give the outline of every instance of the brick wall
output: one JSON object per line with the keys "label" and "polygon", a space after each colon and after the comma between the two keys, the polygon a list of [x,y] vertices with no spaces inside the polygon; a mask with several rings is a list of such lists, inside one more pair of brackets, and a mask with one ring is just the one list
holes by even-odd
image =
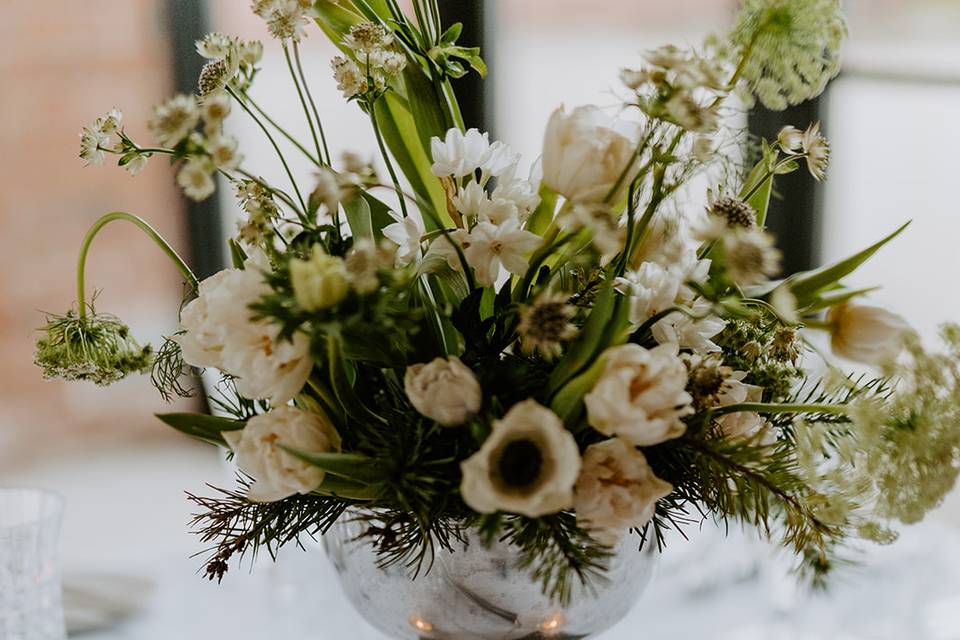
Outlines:
{"label": "brick wall", "polygon": [[[169,93],[169,63],[159,0],[45,0],[6,0],[0,8],[0,223],[3,229],[0,256],[0,355],[0,465],[38,455],[38,451],[98,438],[137,437],[167,433],[150,417],[163,403],[144,377],[130,380],[112,389],[44,381],[32,363],[34,330],[44,322],[39,310],[63,312],[74,299],[73,270],[80,239],[88,226],[102,213],[119,209],[134,212],[150,220],[177,247],[185,251],[181,208],[168,163],[158,158],[135,180],[115,166],[85,167],[78,157],[78,129],[114,105],[123,109],[128,130],[136,139],[149,140],[144,127],[152,105]],[[88,270],[88,285],[103,290],[97,306],[125,318],[139,338],[149,340],[174,330],[181,289],[179,274],[140,232],[121,222],[103,232],[95,244]]]}

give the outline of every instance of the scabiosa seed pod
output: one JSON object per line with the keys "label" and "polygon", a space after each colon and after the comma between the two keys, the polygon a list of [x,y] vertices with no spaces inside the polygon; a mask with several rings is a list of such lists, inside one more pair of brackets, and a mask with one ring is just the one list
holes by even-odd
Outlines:
{"label": "scabiosa seed pod", "polygon": [[727,196],[719,199],[713,203],[708,210],[709,214],[723,219],[727,226],[732,227],[749,229],[755,227],[756,215],[756,211],[747,203],[737,198]]}
{"label": "scabiosa seed pod", "polygon": [[551,359],[560,355],[563,343],[575,337],[578,331],[572,320],[576,312],[575,308],[569,304],[567,296],[559,293],[542,293],[531,304],[522,308],[520,312],[520,320],[517,330],[521,338],[521,347],[524,353],[530,354],[536,351],[546,358]]}
{"label": "scabiosa seed pod", "polygon": [[741,77],[745,80],[750,93],[765,106],[774,110],[781,110],[817,96],[824,90],[828,81],[840,73],[840,47],[847,34],[847,24],[842,14],[839,0],[746,0],[730,40],[742,58]]}

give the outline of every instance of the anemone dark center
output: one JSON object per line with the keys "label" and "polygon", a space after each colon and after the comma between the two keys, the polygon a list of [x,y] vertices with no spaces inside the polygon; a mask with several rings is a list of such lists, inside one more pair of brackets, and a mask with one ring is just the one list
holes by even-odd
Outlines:
{"label": "anemone dark center", "polygon": [[543,463],[543,459],[539,447],[529,440],[516,440],[506,445],[499,459],[498,468],[500,477],[507,486],[514,488],[522,488],[527,487],[534,483],[539,476]]}

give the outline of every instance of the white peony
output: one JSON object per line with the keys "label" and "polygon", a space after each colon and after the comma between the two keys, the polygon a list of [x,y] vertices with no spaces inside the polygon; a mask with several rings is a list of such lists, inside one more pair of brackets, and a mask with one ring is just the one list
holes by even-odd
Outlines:
{"label": "white peony", "polygon": [[[629,123],[612,119],[595,106],[584,106],[567,113],[564,106],[554,111],[548,123],[545,134],[542,161],[543,183],[569,200],[584,203],[604,201],[618,182],[622,191],[632,181],[629,168],[633,163],[637,144],[635,127]],[[626,178],[620,180],[626,171]]]}
{"label": "white peony", "polygon": [[590,425],[600,432],[612,436],[619,436],[631,444],[638,446],[651,446],[682,435],[686,428],[681,418],[693,413],[692,398],[685,390],[688,380],[688,374],[676,344],[664,344],[649,350],[635,344],[627,344],[608,349],[603,355],[604,368],[598,381],[584,399]]}
{"label": "white peony", "polygon": [[469,417],[480,409],[482,402],[482,389],[474,373],[456,357],[434,359],[431,363],[414,364],[408,367],[404,379],[404,387],[409,400],[418,412],[444,426],[457,426],[466,422]]}
{"label": "white peony", "polygon": [[534,518],[568,509],[573,505],[573,488],[580,472],[581,462],[578,447],[572,434],[566,429],[558,416],[533,400],[526,400],[513,406],[502,419],[495,421],[491,433],[479,451],[461,464],[462,473],[461,494],[467,505],[479,513],[508,512]]}
{"label": "white peony", "polygon": [[584,454],[582,470],[574,490],[574,507],[579,525],[590,531],[591,535],[602,543],[613,546],[629,528],[642,528],[653,518],[658,500],[667,496],[673,491],[672,485],[658,478],[651,469],[643,453],[618,438],[614,438],[589,446]]}
{"label": "white peony", "polygon": [[305,412],[290,406],[284,406],[250,419],[243,430],[223,432],[223,436],[234,453],[238,468],[255,479],[249,490],[248,498],[255,502],[274,502],[296,494],[307,494],[318,488],[326,476],[324,471],[297,458],[277,445],[283,445],[307,453],[324,453],[340,450],[340,437],[325,416]]}
{"label": "white peony", "polygon": [[903,336],[911,330],[910,325],[900,316],[879,307],[848,303],[833,307],[830,311],[827,319],[832,329],[831,347],[834,353],[850,360],[867,364],[877,364],[885,358],[895,356],[903,346]]}
{"label": "white peony", "polygon": [[186,306],[181,313],[181,324],[184,331],[178,338],[186,363],[199,367],[215,367],[236,378],[237,391],[243,396],[254,399],[267,399],[276,404],[286,403],[301,391],[313,367],[309,351],[309,338],[297,332],[291,340],[279,340],[279,326],[266,320],[253,321],[250,306],[270,291],[262,270],[266,264],[262,256],[254,256],[245,263],[245,269],[226,269],[200,283],[199,296]]}

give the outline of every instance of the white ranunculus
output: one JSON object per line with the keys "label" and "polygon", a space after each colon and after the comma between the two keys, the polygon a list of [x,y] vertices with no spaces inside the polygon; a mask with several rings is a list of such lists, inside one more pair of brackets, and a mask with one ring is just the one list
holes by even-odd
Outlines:
{"label": "white ranunculus", "polygon": [[637,144],[635,127],[629,123],[610,118],[595,106],[584,106],[567,113],[563,107],[554,111],[548,123],[545,134],[542,161],[543,183],[569,200],[582,203],[599,202],[605,200],[626,170],[628,174],[621,182],[620,189],[625,189],[631,182],[630,170]]}
{"label": "white ranunculus", "polygon": [[680,292],[683,281],[680,273],[669,269],[656,262],[644,262],[637,270],[627,273],[615,281],[619,290],[630,298],[630,321],[636,324],[642,323],[674,305]]}
{"label": "white ranunculus", "polygon": [[340,450],[340,437],[326,416],[305,412],[290,406],[284,406],[250,419],[242,430],[223,432],[224,438],[234,453],[239,469],[254,478],[255,482],[251,485],[248,496],[253,502],[274,502],[296,494],[309,494],[323,482],[325,475],[324,471],[297,458],[277,445],[283,445],[307,453],[317,454]]}
{"label": "white ranunculus", "polygon": [[658,478],[651,469],[643,453],[617,437],[587,447],[584,454],[582,470],[574,490],[574,507],[579,525],[589,531],[593,537],[605,544],[614,545],[629,528],[643,528],[653,517],[658,500],[667,496],[673,491],[672,485]]}
{"label": "white ranunculus", "polygon": [[579,475],[581,463],[578,447],[574,438],[556,414],[531,399],[515,404],[502,419],[495,421],[491,433],[479,451],[461,464],[462,473],[461,494],[467,505],[479,513],[507,512],[534,518],[568,509],[573,505],[573,487]]}
{"label": "white ranunculus", "polygon": [[845,303],[832,308],[827,316],[832,328],[831,346],[834,353],[850,360],[867,364],[876,364],[888,357],[895,356],[903,346],[904,334],[912,330],[910,326],[901,316],[878,307],[849,303]]}
{"label": "white ranunculus", "polygon": [[[653,325],[652,332],[654,339],[660,344],[673,343],[677,344],[682,348],[689,349],[698,354],[717,352],[722,349],[711,340],[725,328],[727,322],[716,316],[708,315],[700,319],[695,319],[684,313],[677,312],[669,315]],[[694,303],[690,311],[698,317],[703,315],[710,308],[711,304],[701,299]]]}
{"label": "white ranunculus", "polygon": [[474,173],[488,159],[490,147],[488,133],[480,133],[475,127],[464,132],[455,127],[448,130],[443,141],[438,137],[431,138],[431,152],[433,161],[432,172],[439,177],[451,176],[455,178],[463,177]]}
{"label": "white ranunculus", "polygon": [[313,367],[309,351],[309,338],[297,332],[291,340],[279,340],[279,327],[268,320],[253,320],[250,306],[271,291],[264,278],[265,259],[258,254],[246,261],[243,269],[226,269],[200,283],[199,296],[186,306],[181,313],[181,323],[184,333],[178,337],[185,361],[192,366],[217,368],[235,377],[238,392],[249,399],[269,399],[273,404],[283,404],[300,392]]}
{"label": "white ranunculus", "polygon": [[404,379],[404,387],[409,400],[418,412],[444,426],[457,426],[465,423],[468,418],[480,409],[482,402],[482,389],[474,373],[456,357],[434,359],[431,363],[414,364],[408,367]]}
{"label": "white ranunculus", "polygon": [[649,350],[635,344],[627,344],[608,349],[603,355],[604,367],[599,379],[585,398],[589,424],[602,433],[612,436],[619,436],[629,443],[638,446],[651,446],[682,435],[686,428],[681,418],[693,413],[692,398],[685,390],[688,380],[687,369],[678,354],[678,347],[674,344],[664,344]]}

